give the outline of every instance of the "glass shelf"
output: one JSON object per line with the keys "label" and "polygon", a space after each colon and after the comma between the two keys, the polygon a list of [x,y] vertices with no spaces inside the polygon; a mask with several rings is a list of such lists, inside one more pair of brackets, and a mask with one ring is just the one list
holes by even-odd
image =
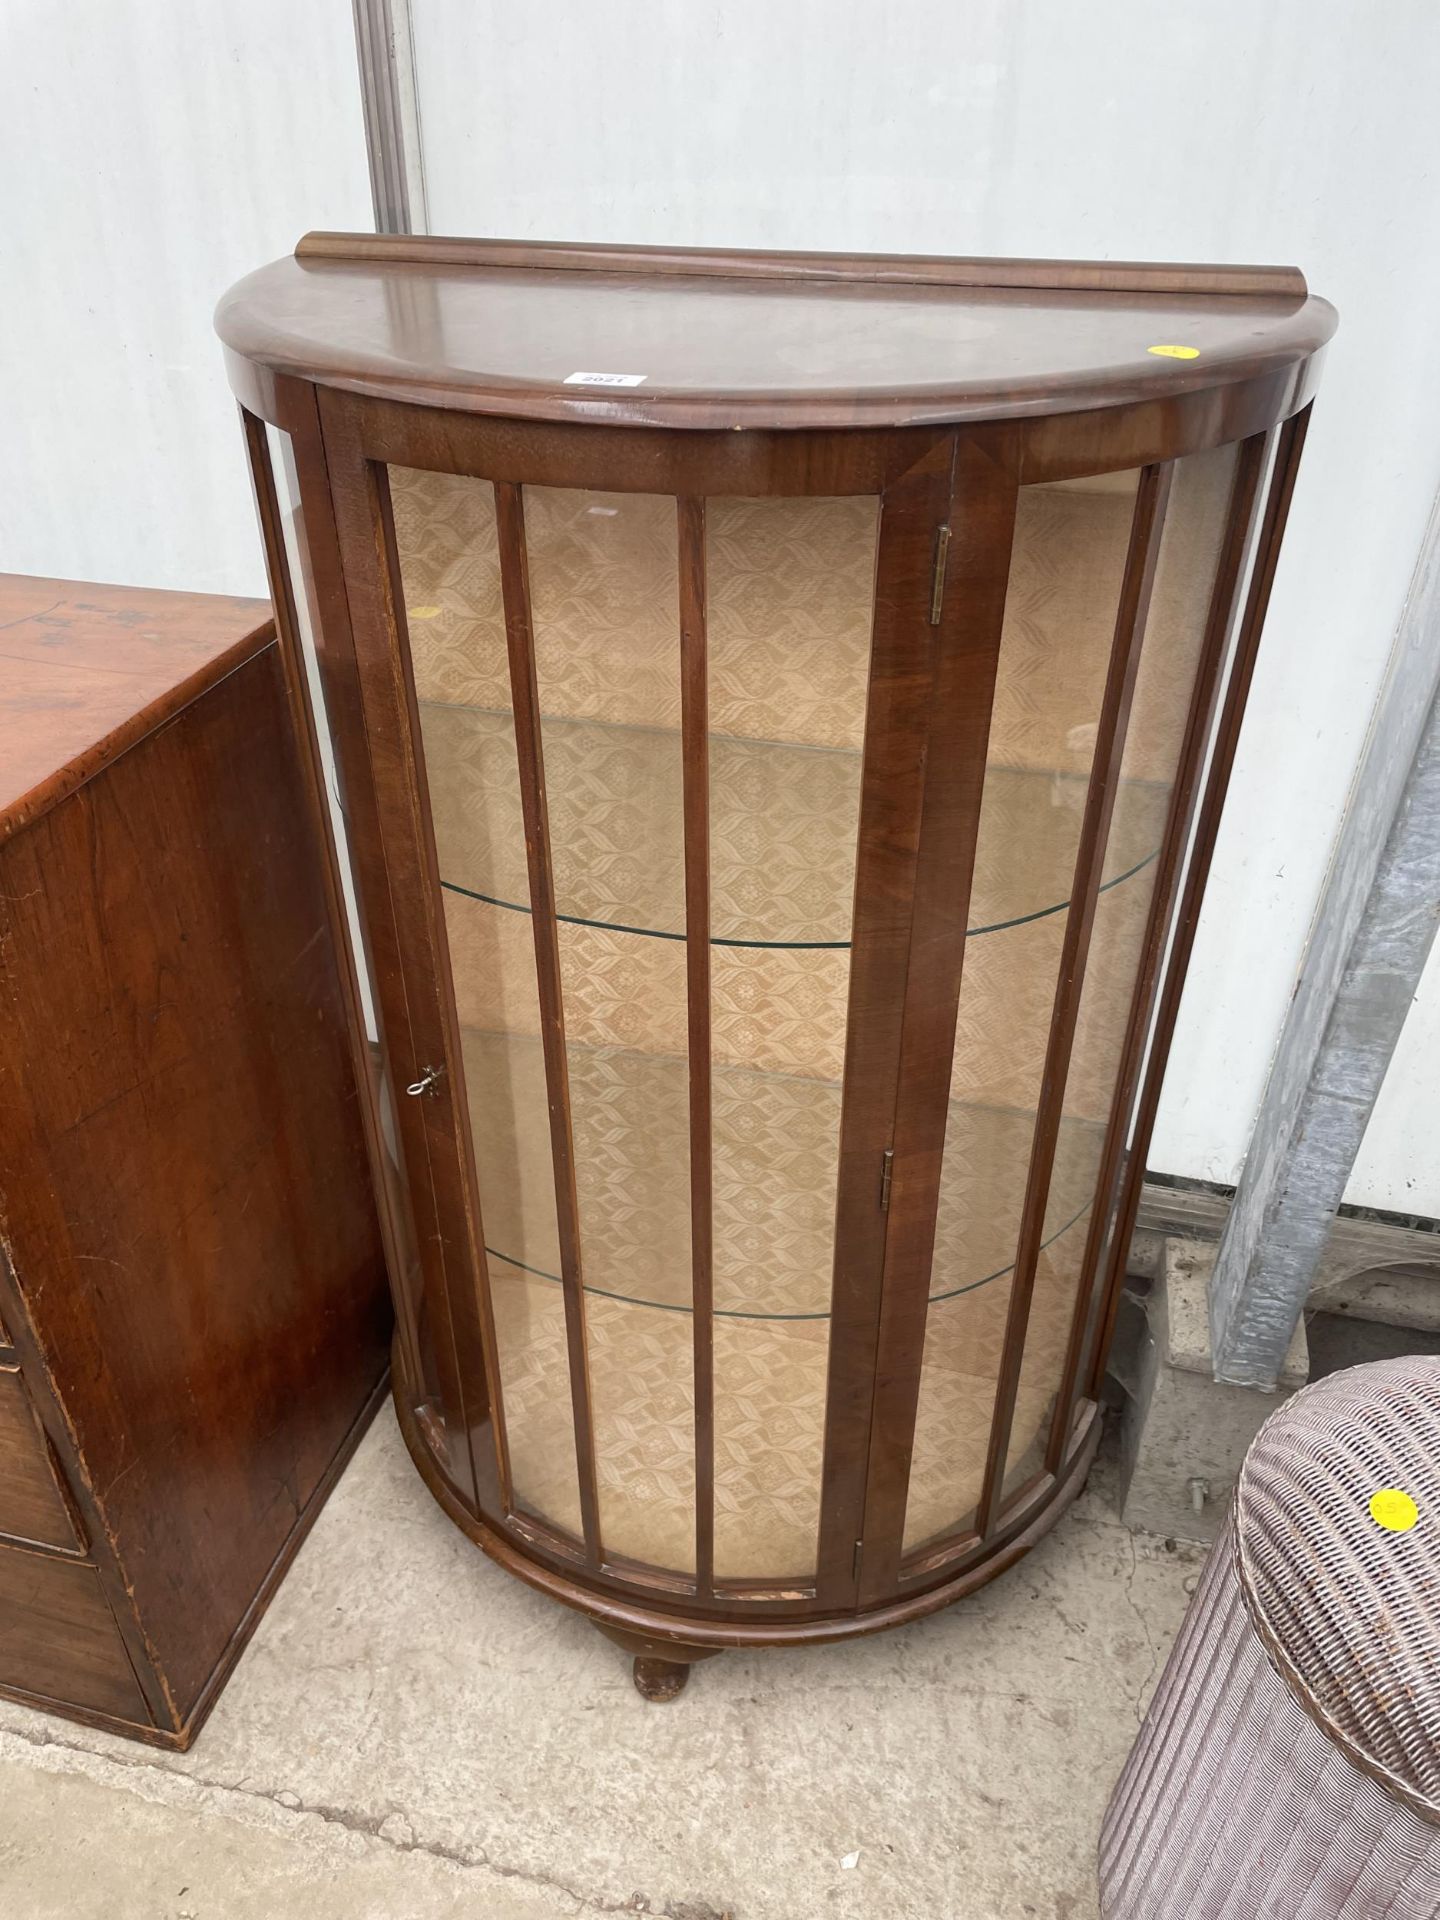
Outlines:
{"label": "glass shelf", "polygon": [[[849,948],[861,768],[859,751],[710,736],[711,941],[722,946]],[[547,716],[543,722],[546,789],[560,919],[661,939],[684,939],[684,870],[678,824],[683,815],[681,757],[677,732]],[[511,912],[530,911],[512,717],[508,712],[422,701],[420,711],[442,885]],[[1078,775],[992,766],[987,773],[969,932],[983,935],[1065,910],[1088,780]],[[1103,888],[1128,880],[1157,856],[1169,790],[1147,782],[1122,782],[1106,854]]]}
{"label": "glass shelf", "polygon": [[[834,1184],[842,1089],[825,1081],[716,1064],[712,1067],[714,1310],[720,1319],[828,1320],[834,1248]],[[684,1059],[619,1049],[569,1047],[568,1068],[586,1291],[610,1300],[686,1314],[691,1312],[690,1198],[687,1141],[688,1070]],[[462,1036],[477,1164],[486,1171],[481,1200],[489,1255],[539,1279],[559,1282],[543,1056],[538,1037],[466,1029]],[[955,1104],[948,1135],[966,1175],[944,1183],[937,1225],[931,1300],[946,1300],[997,1281],[1012,1269],[1035,1114]],[[1069,1121],[1061,1130],[1047,1218],[1052,1242],[1085,1217],[1104,1134],[1100,1124]]]}

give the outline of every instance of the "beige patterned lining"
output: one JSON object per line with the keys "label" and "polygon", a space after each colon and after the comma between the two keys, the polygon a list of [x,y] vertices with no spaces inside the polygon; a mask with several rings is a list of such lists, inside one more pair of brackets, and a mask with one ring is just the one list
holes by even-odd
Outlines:
{"label": "beige patterned lining", "polygon": [[[708,502],[713,938],[712,954],[717,1570],[723,1577],[804,1578],[815,1565],[829,1324],[828,1309],[854,857],[877,524],[873,499]],[[684,939],[684,915],[674,503],[666,498],[525,489],[526,527],[557,896],[559,927],[603,1537],[611,1550],[677,1569],[693,1569],[694,1489]],[[1005,929],[970,941],[965,965],[930,1307],[905,1534],[907,1548],[962,1524],[979,1493],[1044,1051],[1136,477],[1103,489],[1026,489],[1021,495],[970,921]],[[491,492],[483,482],[391,470],[392,489],[485,1217],[512,1461],[521,1500],[555,1524],[579,1531],[572,1426],[559,1271],[537,998]],[[1089,1197],[1140,945],[1198,633],[1229,472],[1182,466],[1164,546],[1095,927],[1011,1445],[1011,1484],[1033,1464],[1053,1404],[1088,1225]]]}

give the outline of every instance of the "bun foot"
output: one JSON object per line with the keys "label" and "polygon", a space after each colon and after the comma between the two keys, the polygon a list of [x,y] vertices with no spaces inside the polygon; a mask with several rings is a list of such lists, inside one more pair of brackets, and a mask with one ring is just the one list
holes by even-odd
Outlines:
{"label": "bun foot", "polygon": [[690,1664],[655,1657],[637,1656],[633,1663],[633,1679],[636,1689],[648,1702],[661,1703],[673,1700],[683,1691],[689,1679]]}
{"label": "bun foot", "polygon": [[598,1620],[593,1622],[604,1636],[633,1658],[633,1684],[644,1699],[658,1704],[676,1699],[686,1686],[691,1665],[717,1655],[722,1649],[672,1641],[629,1631]]}

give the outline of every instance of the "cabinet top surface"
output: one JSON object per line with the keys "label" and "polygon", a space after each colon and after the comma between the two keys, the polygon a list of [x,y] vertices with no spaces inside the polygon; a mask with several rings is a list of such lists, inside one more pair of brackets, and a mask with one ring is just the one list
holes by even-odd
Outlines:
{"label": "cabinet top surface", "polygon": [[144,737],[273,637],[269,604],[255,599],[124,587],[0,573],[0,726],[6,745],[0,777],[0,842],[56,804],[137,740]]}
{"label": "cabinet top surface", "polygon": [[1337,316],[1294,269],[733,253],[321,234],[234,286],[218,306],[216,328],[232,351],[264,368],[352,391],[487,414],[620,425],[819,427],[924,425],[1044,415],[1181,395],[1259,376],[1304,361],[1333,334]]}

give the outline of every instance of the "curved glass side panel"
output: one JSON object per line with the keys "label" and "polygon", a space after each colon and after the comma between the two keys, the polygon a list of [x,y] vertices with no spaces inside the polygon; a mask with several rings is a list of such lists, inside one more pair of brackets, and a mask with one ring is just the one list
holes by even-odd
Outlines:
{"label": "curved glass side panel", "polygon": [[[335,751],[335,723],[320,654],[321,625],[315,603],[299,482],[290,435],[268,424],[264,430],[284,551],[271,559],[285,568],[295,617],[295,639],[309,699],[360,1006],[368,1045],[370,1082],[379,1122],[381,1163],[378,1173],[398,1243],[395,1254],[400,1270],[391,1275],[403,1339],[413,1342],[422,1431],[453,1473],[460,1464],[450,1458],[450,1445],[465,1446],[463,1432],[449,1433],[435,1349],[436,1329],[430,1324],[406,1180],[400,1153],[394,1096],[385,1065],[368,942],[361,919],[344,786]],[[459,1429],[460,1408],[448,1409]]]}
{"label": "curved glass side panel", "polygon": [[[1057,1153],[1005,1468],[1003,1497],[1013,1497],[1041,1470],[1078,1297],[1085,1280],[1082,1267],[1095,1206],[1107,1215],[1111,1193],[1093,1193],[1143,955],[1158,868],[1153,862],[1128,885],[1097,900],[1062,1107],[1061,1146]],[[1119,772],[1120,792],[1143,787],[1167,812],[1183,748],[1234,484],[1238,448],[1231,445],[1181,461],[1174,474]],[[1064,1188],[1073,1180],[1090,1198],[1084,1236],[1060,1231],[1070,1203]],[[1082,1165],[1065,1153],[1065,1138],[1086,1142]]]}
{"label": "curved glass side panel", "polygon": [[[1019,498],[976,850],[976,896],[981,903],[991,875],[1022,870],[1047,876],[1047,910],[968,938],[965,949],[912,1462],[903,1544],[907,1552],[972,1525],[983,1481],[1045,1056],[1139,477],[1131,472],[1094,482],[1022,488]],[[1054,1180],[1051,1252],[1058,1260],[1085,1237],[1089,1184],[1102,1130],[1079,1113],[1061,1132]],[[1142,785],[1117,795],[1115,837],[1102,874],[1109,899],[1120,899],[1153,864],[1163,829],[1163,805]],[[1022,816],[1011,799],[1020,785],[1031,798]]]}
{"label": "curved glass side panel", "polygon": [[[575,1432],[567,1381],[564,1305],[559,1286],[543,1276],[559,1272],[557,1218],[539,1034],[540,1004],[520,815],[520,789],[492,485],[473,479],[391,467],[390,494],[437,850],[486,1250],[489,1295],[499,1375],[496,1416],[503,1423],[515,1506],[576,1536],[581,1528]],[[507,911],[457,888],[454,875],[470,868],[474,849],[519,833],[518,897],[524,912]],[[487,787],[467,789],[456,718],[477,710],[488,714],[498,746]]]}

